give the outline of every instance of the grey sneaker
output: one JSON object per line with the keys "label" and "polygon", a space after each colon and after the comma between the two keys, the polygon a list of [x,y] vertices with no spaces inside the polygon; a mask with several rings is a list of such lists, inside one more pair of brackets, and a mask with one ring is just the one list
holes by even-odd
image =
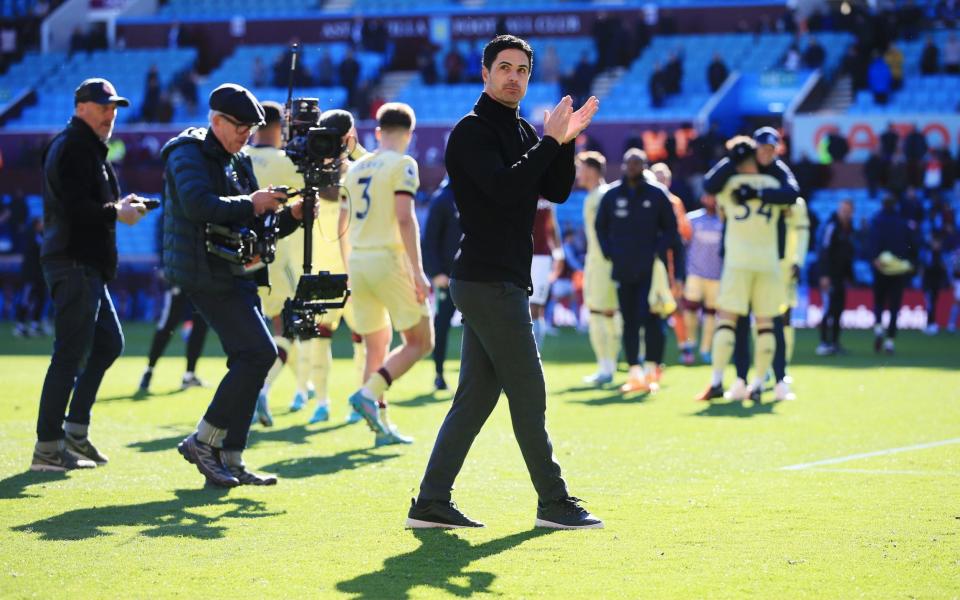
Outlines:
{"label": "grey sneaker", "polygon": [[240,485],[269,486],[276,485],[278,480],[276,476],[270,475],[261,475],[247,470],[245,466],[226,466],[227,470],[239,481]]}
{"label": "grey sneaker", "polygon": [[42,472],[62,472],[75,469],[89,469],[96,468],[96,463],[90,460],[84,458],[80,458],[69,452],[64,448],[60,448],[51,452],[34,451],[30,470]]}
{"label": "grey sneaker", "polygon": [[82,438],[76,438],[67,433],[65,439],[66,450],[71,453],[82,459],[87,459],[94,462],[99,466],[107,465],[109,459],[99,451],[86,437]]}
{"label": "grey sneaker", "polygon": [[195,432],[178,444],[177,449],[184,459],[196,466],[200,473],[204,475],[210,483],[222,487],[234,487],[240,485],[240,481],[223,465],[220,459],[219,449],[199,441]]}

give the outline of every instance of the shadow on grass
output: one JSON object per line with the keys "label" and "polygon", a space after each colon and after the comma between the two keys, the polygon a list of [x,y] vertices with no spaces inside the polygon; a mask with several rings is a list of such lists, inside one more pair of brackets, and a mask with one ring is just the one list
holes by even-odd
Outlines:
{"label": "shadow on grass", "polygon": [[774,411],[775,402],[759,403],[724,402],[722,403],[711,403],[705,406],[699,412],[691,414],[693,416],[708,417],[727,417],[748,418],[764,414],[769,415],[776,414]]}
{"label": "shadow on grass", "polygon": [[262,467],[263,471],[274,473],[279,477],[296,479],[320,475],[327,475],[356,469],[399,457],[401,454],[379,454],[367,449],[356,449],[342,452],[329,456],[316,456],[301,458],[286,459]]}
{"label": "shadow on grass", "polygon": [[472,562],[510,550],[527,540],[543,536],[556,531],[549,529],[533,529],[475,545],[455,534],[436,529],[432,530],[414,530],[414,535],[422,544],[412,552],[385,559],[382,569],[337,584],[338,591],[350,594],[356,600],[406,600],[414,587],[424,586],[443,594],[464,598],[480,593],[487,593],[497,575],[483,571],[464,571]]}
{"label": "shadow on grass", "polygon": [[[297,445],[309,444],[309,438],[314,435],[339,429],[348,426],[346,422],[315,429],[310,429],[305,425],[296,425],[280,429],[264,429],[260,428],[252,430],[248,441],[247,449],[261,442],[270,441],[277,441]],[[182,433],[167,437],[130,443],[127,447],[146,453],[170,450],[176,448],[177,444],[190,434],[190,428],[185,428]]]}
{"label": "shadow on grass", "polygon": [[40,496],[33,494],[29,494],[25,493],[26,488],[31,486],[58,481],[62,481],[67,478],[67,474],[63,472],[43,472],[27,471],[22,473],[16,474],[0,481],[0,499],[35,498]]}
{"label": "shadow on grass", "polygon": [[405,399],[407,400],[390,401],[391,405],[407,407],[420,407],[432,404],[452,402],[452,398],[445,395],[439,395],[444,393],[432,392],[430,393],[422,394],[413,398]]}
{"label": "shadow on grass", "polygon": [[[140,534],[149,537],[175,536],[202,539],[214,539],[223,537],[228,526],[220,522],[224,519],[245,519],[275,516],[283,512],[267,512],[264,502],[245,498],[226,498],[227,490],[220,488],[207,487],[194,490],[176,490],[174,499],[127,505],[118,505],[76,509],[51,517],[11,528],[12,532],[37,533],[42,541],[76,540],[109,535],[108,527],[146,527]],[[215,516],[208,516],[209,509],[202,512],[192,510],[211,506],[220,509],[229,509]]]}
{"label": "shadow on grass", "polygon": [[181,394],[189,390],[183,390],[176,388],[163,392],[142,392],[138,390],[128,394],[103,397],[98,397],[96,402],[104,402],[128,400],[141,401],[148,400],[152,398],[161,398]]}
{"label": "shadow on grass", "polygon": [[650,392],[639,394],[635,393],[631,394],[624,394],[617,391],[611,395],[574,401],[574,402],[591,406],[604,406],[618,404],[640,404],[645,402],[651,398]]}

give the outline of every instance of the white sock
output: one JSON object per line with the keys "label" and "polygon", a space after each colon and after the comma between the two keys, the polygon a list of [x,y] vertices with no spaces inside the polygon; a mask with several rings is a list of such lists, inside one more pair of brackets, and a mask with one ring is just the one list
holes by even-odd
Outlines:
{"label": "white sock", "polygon": [[723,379],[723,369],[715,369],[712,373],[711,386],[722,385]]}

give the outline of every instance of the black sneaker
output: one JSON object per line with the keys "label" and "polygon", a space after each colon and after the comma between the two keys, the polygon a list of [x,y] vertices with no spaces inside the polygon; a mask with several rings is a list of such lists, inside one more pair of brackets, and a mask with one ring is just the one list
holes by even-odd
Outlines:
{"label": "black sneaker", "polygon": [[178,450],[185,460],[196,466],[200,473],[204,475],[210,483],[223,487],[234,487],[240,485],[240,481],[230,473],[221,461],[218,449],[197,440],[195,432],[178,444]]}
{"label": "black sneaker", "polygon": [[152,370],[145,370],[141,378],[138,390],[139,393],[144,394],[148,394],[152,376]]}
{"label": "black sneaker", "polygon": [[721,383],[707,387],[702,393],[695,397],[696,400],[708,402],[713,399],[724,397],[724,389]]}
{"label": "black sneaker", "polygon": [[435,390],[440,391],[448,390],[448,386],[444,378],[441,374],[438,374],[435,379],[434,384]]}
{"label": "black sneaker", "polygon": [[759,386],[755,388],[750,388],[748,396],[750,400],[757,404],[762,403],[762,396],[763,388]]}
{"label": "black sneaker", "polygon": [[77,456],[78,458],[91,460],[99,466],[102,466],[108,463],[108,458],[100,452],[86,437],[82,438],[75,438],[67,433],[65,439],[66,450],[71,453]]}
{"label": "black sneaker", "polygon": [[537,516],[534,527],[541,527],[559,529],[575,529],[604,528],[603,522],[579,505],[583,500],[569,496],[543,504],[538,502]]}
{"label": "black sneaker", "polygon": [[410,509],[404,527],[413,529],[430,528],[443,528],[447,529],[462,528],[473,528],[484,527],[484,524],[471,520],[459,510],[453,501],[435,500],[412,500]]}
{"label": "black sneaker", "polygon": [[239,481],[240,485],[269,486],[276,485],[278,480],[276,476],[268,475],[261,475],[247,470],[245,466],[228,466],[227,470]]}
{"label": "black sneaker", "polygon": [[64,448],[59,448],[52,452],[43,452],[35,449],[30,468],[31,471],[47,472],[62,472],[77,469],[89,469],[96,468],[96,463],[90,460],[84,458],[80,458],[69,452]]}

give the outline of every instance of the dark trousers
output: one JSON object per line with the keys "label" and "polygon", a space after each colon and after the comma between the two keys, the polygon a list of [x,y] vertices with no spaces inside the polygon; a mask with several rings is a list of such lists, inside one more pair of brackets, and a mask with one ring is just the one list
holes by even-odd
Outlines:
{"label": "dark trousers", "polygon": [[841,320],[846,301],[846,286],[842,280],[831,280],[831,283],[827,299],[827,304],[825,313],[820,325],[820,333],[821,343],[833,345],[839,345],[839,341],[841,328]]}
{"label": "dark trousers", "polygon": [[186,356],[187,364],[186,371],[191,372],[195,371],[197,362],[202,351],[208,330],[208,324],[201,315],[196,312],[185,293],[178,288],[170,288],[165,292],[164,305],[151,345],[148,361],[149,367],[154,367],[164,352],[176,328],[185,320],[192,317],[193,325],[187,343]]}
{"label": "dark trousers", "polygon": [[936,324],[936,315],[937,303],[940,290],[946,282],[941,280],[934,280],[932,281],[924,281],[923,288],[927,303],[927,312],[926,327]]}
{"label": "dark trousers", "polygon": [[640,329],[648,324],[650,313],[648,297],[650,292],[651,278],[649,275],[636,282],[617,282],[617,289],[618,302],[623,320],[623,329],[622,340],[624,351],[624,356],[629,366],[640,364],[639,352],[640,336]]}
{"label": "dark trousers", "polygon": [[649,313],[647,319],[644,330],[645,334],[645,360],[659,364],[663,364],[666,344],[666,332],[665,334],[666,320],[653,313]]}
{"label": "dark trousers", "polygon": [[568,495],[560,467],[554,459],[552,445],[545,427],[546,392],[542,366],[534,337],[527,292],[515,284],[500,282],[477,282],[452,280],[450,290],[455,304],[464,316],[460,377],[452,405],[442,424],[420,488],[420,498],[449,500],[454,481],[476,436],[493,410],[502,390],[507,396],[514,433],[539,499],[544,502]]}
{"label": "dark trousers", "polygon": [[188,295],[194,305],[218,335],[227,358],[228,371],[220,383],[203,419],[215,427],[228,431],[222,447],[227,450],[244,450],[258,395],[268,372],[277,357],[277,348],[265,322],[255,284],[238,279],[234,291],[213,293],[191,290]]}
{"label": "dark trousers", "polygon": [[[106,371],[122,352],[124,341],[119,322],[103,278],[98,269],[65,260],[45,263],[42,270],[53,300],[55,337],[52,357],[42,388],[37,426],[38,441],[54,441],[64,438],[63,420],[88,426],[98,389]],[[69,400],[69,414],[65,416]]]}
{"label": "dark trousers", "polygon": [[451,320],[455,312],[456,308],[449,288],[441,288],[436,290],[436,301],[437,305],[434,317],[435,344],[432,356],[437,374],[442,375],[444,362],[446,358],[449,332],[451,328]]}
{"label": "dark trousers", "polygon": [[880,325],[883,312],[886,307],[890,312],[890,319],[887,329],[887,337],[892,339],[896,336],[898,314],[901,307],[905,284],[905,277],[901,275],[889,276],[875,272],[873,286],[875,323]]}

